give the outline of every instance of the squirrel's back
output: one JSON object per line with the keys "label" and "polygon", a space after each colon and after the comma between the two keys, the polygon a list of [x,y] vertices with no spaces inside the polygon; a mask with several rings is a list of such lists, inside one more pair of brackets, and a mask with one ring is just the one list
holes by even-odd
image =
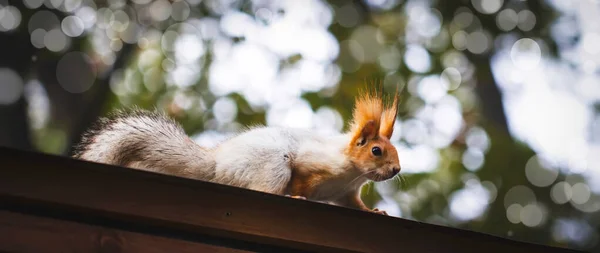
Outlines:
{"label": "squirrel's back", "polygon": [[268,126],[262,126],[249,129],[217,145],[214,150],[214,157],[216,162],[215,175],[215,182],[261,191],[282,194],[286,191],[293,172],[299,166],[307,169],[311,167],[323,167],[330,168],[330,172],[336,173],[338,169],[347,164],[347,160],[342,151],[348,140],[347,135],[327,135],[308,129]]}
{"label": "squirrel's back", "polygon": [[214,167],[214,160],[209,151],[201,147],[191,140],[178,123],[159,112],[134,109],[130,111],[120,111],[98,121],[83,135],[82,140],[75,148],[74,158],[95,162],[135,168],[206,180],[211,180],[215,173],[210,169]]}

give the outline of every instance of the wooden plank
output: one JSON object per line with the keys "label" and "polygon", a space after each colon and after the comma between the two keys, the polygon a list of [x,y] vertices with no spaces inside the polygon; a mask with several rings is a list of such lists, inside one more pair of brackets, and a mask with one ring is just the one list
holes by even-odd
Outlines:
{"label": "wooden plank", "polygon": [[227,247],[145,234],[126,231],[55,219],[40,217],[5,211],[0,211],[0,249],[10,252],[58,252],[62,253],[75,252],[112,252],[135,253],[168,253],[173,252],[190,253],[205,252],[228,253],[237,253],[252,252]]}
{"label": "wooden plank", "polygon": [[47,208],[62,209],[119,220],[147,224],[196,233],[201,233],[304,250],[327,251],[384,252],[485,252],[491,253],[522,252],[577,252],[570,250],[526,243],[474,232],[422,223],[324,204],[294,199],[237,188],[147,172],[74,160],[69,158],[32,153],[0,148],[0,202],[25,203],[43,205]]}

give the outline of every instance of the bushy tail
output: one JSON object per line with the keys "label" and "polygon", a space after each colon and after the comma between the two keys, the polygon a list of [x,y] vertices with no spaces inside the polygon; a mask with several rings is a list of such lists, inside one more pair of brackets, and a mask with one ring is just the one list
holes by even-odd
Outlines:
{"label": "bushy tail", "polygon": [[152,112],[138,109],[134,109],[130,111],[120,111],[98,121],[83,135],[82,140],[75,148],[74,158],[95,162],[115,165],[169,174],[178,176],[210,181],[214,176],[215,162],[211,150],[201,147],[190,139],[178,123],[172,120],[165,115],[156,111]]}

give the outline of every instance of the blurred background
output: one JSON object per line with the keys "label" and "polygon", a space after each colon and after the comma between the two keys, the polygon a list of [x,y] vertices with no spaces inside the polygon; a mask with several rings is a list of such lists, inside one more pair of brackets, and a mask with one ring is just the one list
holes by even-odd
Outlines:
{"label": "blurred background", "polygon": [[93,121],[115,109],[134,106],[168,111],[200,145],[212,146],[250,124],[309,128],[328,133],[345,131],[358,88],[367,83],[381,83],[388,93],[400,87],[402,102],[392,142],[399,150],[403,178],[364,186],[362,195],[368,206],[386,209],[393,216],[476,231],[537,243],[600,252],[600,1],[594,0],[427,0],[363,0],[359,1],[281,0],[0,0],[0,145],[67,156],[82,133]]}

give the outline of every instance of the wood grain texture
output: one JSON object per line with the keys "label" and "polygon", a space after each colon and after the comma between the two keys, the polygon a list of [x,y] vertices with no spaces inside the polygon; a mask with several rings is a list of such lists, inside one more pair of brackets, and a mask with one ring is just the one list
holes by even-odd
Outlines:
{"label": "wood grain texture", "polygon": [[189,253],[205,252],[226,253],[247,253],[252,252],[196,242],[125,231],[55,219],[28,215],[4,211],[0,211],[0,249],[11,252],[45,252],[49,253],[107,252],[152,253],[168,253],[172,252]]}
{"label": "wood grain texture", "polygon": [[570,250],[526,243],[469,231],[422,223],[324,204],[272,195],[238,188],[124,168],[79,161],[68,158],[26,152],[0,148],[0,203],[74,212],[83,215],[137,224],[144,224],[167,229],[223,237],[308,251],[331,252],[338,251],[357,252],[488,252],[542,253],[577,252]]}

